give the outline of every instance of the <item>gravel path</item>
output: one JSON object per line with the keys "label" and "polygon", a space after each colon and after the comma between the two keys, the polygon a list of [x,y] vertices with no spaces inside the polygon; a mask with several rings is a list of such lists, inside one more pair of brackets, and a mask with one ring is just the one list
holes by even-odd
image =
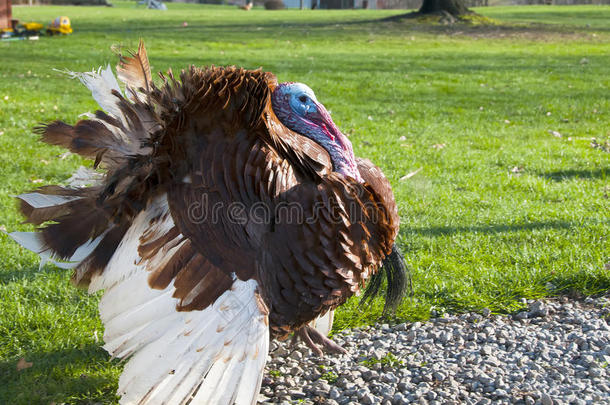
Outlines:
{"label": "gravel path", "polygon": [[610,404],[610,298],[588,299],[582,302],[564,300],[529,303],[529,309],[511,317],[469,313],[458,316],[444,316],[425,323],[401,324],[393,326],[383,325],[368,329],[354,329],[334,336],[333,340],[348,350],[348,355],[327,355],[322,358],[314,357],[304,345],[292,346],[287,342],[271,342],[272,350],[259,400],[264,403],[342,404],[478,404],[507,403],[530,404]]}

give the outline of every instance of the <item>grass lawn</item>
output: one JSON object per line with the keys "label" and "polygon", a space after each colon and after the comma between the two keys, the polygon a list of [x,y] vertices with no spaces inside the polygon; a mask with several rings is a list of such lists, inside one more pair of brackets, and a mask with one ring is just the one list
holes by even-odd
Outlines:
{"label": "grass lawn", "polygon": [[[242,11],[232,7],[168,4],[168,12],[150,11],[117,0],[114,8],[72,7],[14,7],[15,18],[46,22],[59,15],[70,16],[75,33],[67,37],[0,43],[0,226],[9,231],[31,229],[22,223],[12,196],[40,185],[62,182],[80,165],[90,163],[39,142],[31,130],[37,123],[61,118],[74,123],[79,114],[97,108],[86,89],[52,69],[83,71],[116,61],[109,47],[115,43],[135,48],[140,37],[145,39],[153,70],[179,69],[190,64],[231,64],[273,71],[281,81],[301,81],[310,85],[331,112],[339,127],[350,134],[356,154],[374,160],[392,181],[403,224],[398,241],[413,272],[414,295],[398,311],[399,320],[426,319],[431,312],[478,310],[488,307],[494,312],[511,312],[521,307],[520,299],[566,294],[578,296],[602,293],[610,289],[610,278],[606,263],[610,262],[610,152],[592,146],[591,138],[610,143],[610,10],[609,6],[483,8],[476,10],[502,23],[494,26],[424,26],[410,20],[380,21],[401,11],[344,10],[340,11]],[[50,266],[38,270],[38,259],[0,233],[0,404],[112,403],[122,365],[110,360],[100,345],[103,328],[97,317],[97,296],[91,297],[69,285],[69,273]],[[362,311],[353,300],[338,312],[336,328],[374,323],[380,314],[380,301]],[[15,365],[23,357],[33,365],[18,372]],[[402,177],[421,168],[412,178]]]}

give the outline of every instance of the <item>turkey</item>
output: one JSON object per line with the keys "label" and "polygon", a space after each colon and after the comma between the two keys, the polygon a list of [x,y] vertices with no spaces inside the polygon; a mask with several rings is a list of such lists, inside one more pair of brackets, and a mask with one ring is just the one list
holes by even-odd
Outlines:
{"label": "turkey", "polygon": [[385,276],[387,280],[386,311],[395,308],[406,286],[405,266],[394,244],[400,223],[390,184],[379,169],[369,161],[355,157],[351,145],[309,87],[299,83],[278,83],[273,73],[230,67],[188,68],[176,78],[171,71],[161,77],[162,85],[154,85],[143,43],[136,53],[121,57],[116,76],[126,85],[123,93],[110,67],[87,73],[74,73],[89,89],[102,109],[71,126],[59,120],[36,128],[43,140],[91,159],[104,175],[92,176],[87,187],[46,186],[19,196],[20,208],[29,223],[39,226],[38,232],[12,232],[13,239],[58,266],[73,269],[72,282],[92,292],[104,290],[98,309],[105,328],[104,347],[113,357],[127,359],[117,390],[123,404],[253,404],[260,389],[270,338],[300,337],[315,353],[345,351],[326,336],[332,325],[333,310],[369,283],[364,298],[377,294]]}

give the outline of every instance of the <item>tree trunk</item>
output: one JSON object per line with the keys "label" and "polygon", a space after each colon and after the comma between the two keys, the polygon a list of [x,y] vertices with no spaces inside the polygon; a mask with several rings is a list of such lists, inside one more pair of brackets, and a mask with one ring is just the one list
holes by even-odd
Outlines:
{"label": "tree trunk", "polygon": [[422,5],[418,12],[421,14],[437,14],[445,12],[457,17],[458,16],[469,13],[468,9],[465,5],[464,0],[424,0]]}
{"label": "tree trunk", "polygon": [[0,29],[8,28],[12,27],[11,21],[12,17],[12,9],[11,0],[0,0]]}

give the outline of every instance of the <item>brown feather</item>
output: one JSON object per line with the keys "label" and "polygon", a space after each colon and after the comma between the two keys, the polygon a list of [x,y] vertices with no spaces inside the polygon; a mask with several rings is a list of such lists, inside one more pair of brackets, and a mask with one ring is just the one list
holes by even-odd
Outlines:
{"label": "brown feather", "polygon": [[95,249],[76,270],[73,274],[71,280],[76,285],[82,287],[86,287],[90,282],[93,275],[101,273],[109,262],[128,229],[130,224],[126,222],[125,223],[114,225],[102,239],[99,244]]}
{"label": "brown feather", "polygon": [[[34,207],[27,202],[24,195],[20,195],[16,197],[19,199],[20,209],[22,213],[26,218],[25,222],[38,225],[43,223],[68,214],[82,203],[77,200],[68,200],[62,204],[39,207]],[[44,186],[31,192],[44,195],[67,197],[90,198],[96,194],[92,190],[95,188],[81,189],[70,189],[58,186]]]}
{"label": "brown feather", "polygon": [[130,56],[120,55],[120,60],[116,68],[118,78],[131,88],[135,90],[143,89],[146,94],[150,93],[152,80],[152,76],[146,50],[142,39],[140,40],[137,52],[136,53],[130,52]]}

